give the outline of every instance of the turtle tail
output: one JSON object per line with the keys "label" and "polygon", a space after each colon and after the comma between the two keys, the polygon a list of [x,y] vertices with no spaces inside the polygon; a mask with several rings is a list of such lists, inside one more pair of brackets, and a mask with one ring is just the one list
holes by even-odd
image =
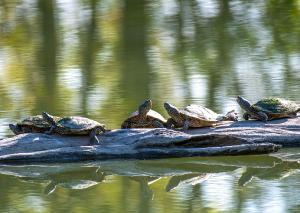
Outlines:
{"label": "turtle tail", "polygon": [[49,124],[54,125],[55,125],[55,122],[54,117],[46,112],[42,112],[42,116],[44,120],[48,122]]}
{"label": "turtle tail", "polygon": [[10,129],[15,135],[23,133],[22,132],[22,131],[20,127],[18,126],[20,125],[9,124],[9,127]]}

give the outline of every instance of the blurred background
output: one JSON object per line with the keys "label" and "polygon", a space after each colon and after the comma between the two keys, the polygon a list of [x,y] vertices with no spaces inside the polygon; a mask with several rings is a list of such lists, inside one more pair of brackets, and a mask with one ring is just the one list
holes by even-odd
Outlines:
{"label": "blurred background", "polygon": [[[8,128],[8,123],[16,122],[30,115],[39,114],[44,110],[60,116],[67,115],[81,115],[103,122],[110,128],[118,128],[123,120],[145,99],[150,98],[154,101],[154,109],[166,116],[162,104],[167,101],[181,107],[191,103],[204,105],[220,113],[235,109],[240,113],[242,112],[234,100],[237,95],[242,95],[254,102],[263,97],[274,96],[300,101],[300,0],[294,0],[231,0],[64,0],[0,0],[0,139],[12,134]],[[38,195],[40,188],[33,184],[20,182],[0,175],[2,193],[6,193],[1,203],[9,203],[0,209],[13,212],[35,211],[40,212],[46,211],[43,206],[43,202],[50,201],[49,207],[67,209],[69,205],[65,206],[60,200],[76,203],[83,197],[97,197],[100,188],[90,193],[60,191],[60,193],[45,200]],[[288,204],[281,199],[276,199],[277,194],[282,199],[294,189],[281,188],[280,182],[273,182],[265,195],[260,189],[245,191],[234,185],[235,174],[216,176],[223,181],[213,184],[216,190],[221,184],[230,197],[218,204],[216,209],[205,209],[209,212],[253,210],[261,209],[261,198],[275,199],[275,207],[281,206],[283,208],[272,208],[272,212],[286,212],[289,208],[297,210],[297,203]],[[170,194],[160,195],[164,205],[146,209],[147,203],[140,201],[140,210],[165,211],[192,211],[193,203],[199,200],[199,189],[189,188],[181,193],[182,197],[175,195],[174,207],[169,208],[173,201]],[[116,177],[116,182],[103,191],[103,197],[113,202],[113,197],[120,196],[122,205],[115,209],[106,210],[130,211],[137,208],[125,207],[127,193],[131,194],[136,202],[143,198],[144,192],[131,187],[128,179]],[[81,212],[86,209],[97,211],[96,198],[90,202],[80,204],[86,207],[76,209],[72,212]],[[236,205],[236,199],[249,196],[252,202]],[[9,197],[13,196],[24,196],[17,207]],[[217,195],[208,188],[204,197],[211,196],[212,201]],[[285,185],[297,185],[299,174],[290,182]],[[259,187],[266,189],[269,185],[264,182],[258,182]],[[124,188],[121,194],[116,190],[120,185]],[[17,195],[20,188],[25,194]],[[34,203],[37,207],[29,207]]]}
{"label": "blurred background", "polygon": [[44,111],[59,115],[83,115],[106,123],[109,128],[118,128],[120,124],[144,99],[151,98],[154,103],[154,109],[166,115],[163,109],[163,102],[168,101],[179,106],[184,106],[190,103],[202,104],[222,114],[231,109],[240,109],[235,102],[236,95],[242,95],[253,101],[270,96],[278,96],[296,100],[300,100],[300,4],[298,0],[265,1],[193,0],[176,0],[158,1],[136,0],[86,0],[82,1],[54,0],[0,0],[0,102],[1,136],[9,134],[7,123],[17,121],[29,115],[38,114]]}

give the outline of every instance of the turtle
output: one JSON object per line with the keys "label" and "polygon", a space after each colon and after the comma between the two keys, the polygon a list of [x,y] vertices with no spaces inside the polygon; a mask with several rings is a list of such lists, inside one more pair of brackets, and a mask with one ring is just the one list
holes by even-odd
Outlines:
{"label": "turtle", "polygon": [[[42,116],[43,115],[34,115],[26,118],[20,122],[19,122],[15,124],[9,124],[9,127],[14,134],[19,135],[17,134],[30,133],[43,133],[50,130],[51,126],[47,121],[46,122]],[[54,117],[54,119],[59,119],[58,117]]]}
{"label": "turtle", "polygon": [[121,128],[123,129],[130,128],[164,128],[167,121],[162,115],[155,111],[151,109],[152,107],[152,102],[150,99],[146,100],[139,106],[138,110],[134,112],[121,124]]}
{"label": "turtle", "polygon": [[242,109],[246,111],[243,116],[244,120],[255,119],[262,121],[265,121],[282,118],[289,118],[296,117],[298,112],[300,112],[300,105],[292,101],[280,98],[273,97],[267,98],[260,100],[254,104],[252,106],[251,104],[248,100],[240,96],[238,96],[236,100]]}
{"label": "turtle", "polygon": [[42,117],[49,123],[51,127],[50,127],[49,131],[45,132],[47,134],[52,134],[53,132],[58,134],[65,135],[90,135],[90,143],[93,144],[98,144],[100,143],[96,135],[101,133],[101,132],[105,133],[106,132],[105,125],[103,124],[88,118],[78,116],[64,117],[63,117],[59,119],[55,119],[55,115],[54,117],[46,112],[42,112]]}
{"label": "turtle", "polygon": [[204,127],[210,127],[215,126],[219,124],[223,121],[237,121],[238,119],[237,113],[233,110],[229,112],[225,115],[221,115],[203,106],[199,105],[192,104],[182,109],[179,109],[173,105],[168,102],[164,103],[164,107],[171,118],[168,119],[167,124],[166,126],[171,128],[172,127],[179,128],[183,127],[184,131],[191,127],[197,128]]}

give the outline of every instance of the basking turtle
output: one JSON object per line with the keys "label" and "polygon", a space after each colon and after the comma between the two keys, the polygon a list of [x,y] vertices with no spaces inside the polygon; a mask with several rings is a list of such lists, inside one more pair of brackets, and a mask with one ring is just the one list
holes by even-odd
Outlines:
{"label": "basking turtle", "polygon": [[273,120],[271,119],[286,118],[295,117],[297,116],[297,112],[300,112],[300,105],[292,101],[279,98],[267,98],[263,99],[252,105],[249,101],[244,98],[240,96],[238,96],[236,100],[242,109],[246,111],[243,116],[244,120],[252,119],[256,119],[262,121]]}
{"label": "basking turtle", "polygon": [[222,115],[218,114],[211,110],[205,107],[198,105],[189,105],[183,109],[179,109],[176,107],[168,103],[164,103],[164,107],[168,113],[171,117],[167,122],[167,126],[170,127],[174,126],[172,127],[178,128],[183,127],[184,130],[186,130],[190,127],[207,127],[214,126],[219,124],[223,121],[237,121],[237,113],[233,110],[229,112],[225,115]]}
{"label": "basking turtle", "polygon": [[51,127],[49,131],[44,133],[50,134],[54,132],[63,135],[90,135],[90,140],[91,144],[98,144],[100,143],[96,135],[106,131],[105,129],[105,125],[93,120],[83,117],[76,116],[70,117],[66,117],[56,120],[55,117],[43,111],[42,115],[45,120],[51,125]]}
{"label": "basking turtle", "polygon": [[[51,126],[42,116],[43,115],[36,115],[34,116],[30,116],[21,121],[16,124],[9,124],[9,127],[14,134],[31,133],[43,133],[50,130]],[[59,119],[58,117],[54,117],[54,119]]]}
{"label": "basking turtle", "polygon": [[121,128],[164,128],[167,121],[164,117],[157,112],[151,109],[152,107],[152,101],[147,99],[144,103],[139,106],[138,110],[134,112],[122,123]]}

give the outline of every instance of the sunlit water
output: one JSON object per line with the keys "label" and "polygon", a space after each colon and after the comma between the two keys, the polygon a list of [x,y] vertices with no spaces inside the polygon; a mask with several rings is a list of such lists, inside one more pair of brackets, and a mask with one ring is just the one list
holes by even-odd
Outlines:
{"label": "sunlit water", "polygon": [[[124,0],[103,1],[31,0],[12,1],[1,0],[0,8],[0,139],[12,135],[7,125],[33,114],[38,114],[44,111],[59,115],[82,115],[101,121],[111,128],[118,128],[123,120],[146,98],[152,98],[155,110],[166,116],[162,105],[166,101],[182,107],[190,103],[201,104],[221,113],[234,109],[242,113],[235,101],[236,95],[242,95],[253,101],[270,96],[284,97],[296,101],[300,100],[300,1],[216,1],[212,0],[162,1]],[[18,167],[0,166],[0,212],[197,212],[298,212],[300,208],[298,195],[300,191],[299,149],[283,149],[276,157],[256,156],[217,158],[197,158],[154,161],[94,162],[82,164],[40,165]]]}

